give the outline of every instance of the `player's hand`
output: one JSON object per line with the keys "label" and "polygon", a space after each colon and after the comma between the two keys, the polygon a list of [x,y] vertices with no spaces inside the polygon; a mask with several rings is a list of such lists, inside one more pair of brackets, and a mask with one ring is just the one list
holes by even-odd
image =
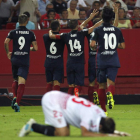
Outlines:
{"label": "player's hand", "polygon": [[10,17],[7,22],[11,22],[12,18]]}
{"label": "player's hand", "polygon": [[11,59],[12,51],[11,53],[10,51],[7,55],[8,59],[12,60]]}
{"label": "player's hand", "polygon": [[49,38],[52,34],[52,30],[49,30]]}
{"label": "player's hand", "polygon": [[114,132],[115,135],[122,136],[131,136],[131,134],[125,132],[121,132],[116,130]]}
{"label": "player's hand", "polygon": [[118,14],[118,7],[115,3],[113,6],[113,7],[115,14]]}
{"label": "player's hand", "polygon": [[92,13],[90,14],[90,18],[92,19],[100,12],[96,10],[98,9],[94,9]]}

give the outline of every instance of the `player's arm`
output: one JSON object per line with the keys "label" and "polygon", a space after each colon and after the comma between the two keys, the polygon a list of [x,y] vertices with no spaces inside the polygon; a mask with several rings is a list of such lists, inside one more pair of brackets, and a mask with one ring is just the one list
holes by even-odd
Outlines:
{"label": "player's arm", "polygon": [[114,21],[113,26],[117,27],[118,25],[118,6],[116,4],[114,5],[113,6],[115,14],[115,18]]}
{"label": "player's arm", "polygon": [[37,51],[38,50],[38,46],[36,41],[33,41],[32,43],[33,47],[30,47],[30,51]]}
{"label": "player's arm", "polygon": [[53,34],[52,30],[49,30],[49,37],[52,39],[60,39],[60,36],[62,35],[58,34],[58,35]]}
{"label": "player's arm", "polygon": [[95,16],[96,15],[97,15],[99,11],[95,10],[93,10],[93,11],[90,15],[88,19],[87,19],[80,25],[80,29],[83,30],[90,20],[91,21]]}
{"label": "player's arm", "polygon": [[7,38],[6,38],[4,42],[4,45],[8,59],[11,59],[11,56],[12,52],[9,52],[9,43],[11,39]]}
{"label": "player's arm", "polygon": [[118,46],[119,49],[125,49],[125,42],[121,43],[119,43]]}

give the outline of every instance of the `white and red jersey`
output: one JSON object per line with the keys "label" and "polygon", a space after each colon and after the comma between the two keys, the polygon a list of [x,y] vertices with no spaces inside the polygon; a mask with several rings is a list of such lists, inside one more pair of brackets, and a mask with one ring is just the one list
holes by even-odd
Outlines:
{"label": "white and red jersey", "polygon": [[54,127],[58,127],[58,128],[67,126],[67,124],[69,124],[79,128],[81,128],[81,126],[85,127],[88,130],[94,132],[99,132],[99,128],[101,117],[106,117],[106,116],[103,110],[96,105],[95,105],[87,100],[79,97],[69,95],[65,93],[58,91],[50,91],[43,96],[42,101],[42,105],[45,117],[45,123],[50,124],[48,125],[53,125]]}

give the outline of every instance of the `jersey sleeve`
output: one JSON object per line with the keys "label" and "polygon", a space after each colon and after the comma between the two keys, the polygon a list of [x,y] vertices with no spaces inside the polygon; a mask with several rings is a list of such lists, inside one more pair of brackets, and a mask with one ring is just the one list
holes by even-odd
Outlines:
{"label": "jersey sleeve", "polygon": [[118,43],[121,43],[125,42],[121,31],[120,32],[119,39]]}
{"label": "jersey sleeve", "polygon": [[34,41],[36,41],[36,37],[34,33],[32,31],[32,41],[31,39],[32,43]]}
{"label": "jersey sleeve", "polygon": [[83,29],[81,32],[86,36],[89,34],[88,31],[88,29]]}
{"label": "jersey sleeve", "polygon": [[91,39],[90,40],[98,41],[97,40],[97,29],[95,28],[93,32],[91,34]]}
{"label": "jersey sleeve", "polygon": [[8,34],[7,38],[11,39],[12,41],[13,37],[13,31],[10,31]]}
{"label": "jersey sleeve", "polygon": [[66,39],[66,35],[68,34],[64,33],[62,33],[61,32],[60,37],[64,42]]}

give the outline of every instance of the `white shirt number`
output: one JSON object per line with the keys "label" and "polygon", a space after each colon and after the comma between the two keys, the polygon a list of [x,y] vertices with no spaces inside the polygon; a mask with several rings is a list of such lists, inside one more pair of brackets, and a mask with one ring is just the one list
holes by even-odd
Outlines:
{"label": "white shirt number", "polygon": [[22,50],[25,44],[25,39],[22,35],[18,40],[19,45],[20,45],[19,49]]}
{"label": "white shirt number", "polygon": [[72,44],[72,40],[69,40],[69,43],[71,52],[74,52],[74,49],[78,49],[78,51],[81,51],[81,47],[80,43],[76,38],[74,41],[74,45]]}
{"label": "white shirt number", "polygon": [[50,51],[52,54],[56,54],[57,50],[57,48],[55,46],[56,43],[54,42],[52,42],[50,46]]}
{"label": "white shirt number", "polygon": [[113,33],[109,34],[109,36],[106,32],[104,36],[105,44],[105,49],[108,50],[110,46],[111,49],[115,49],[117,44],[116,37],[117,36]]}

